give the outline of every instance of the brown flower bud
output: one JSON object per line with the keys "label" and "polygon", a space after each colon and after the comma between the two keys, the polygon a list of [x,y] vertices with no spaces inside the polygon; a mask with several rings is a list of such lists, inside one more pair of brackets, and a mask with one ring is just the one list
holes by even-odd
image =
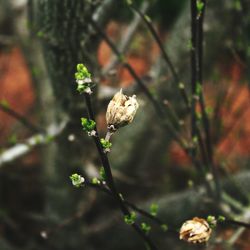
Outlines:
{"label": "brown flower bud", "polygon": [[113,130],[126,125],[132,122],[137,110],[139,106],[139,105],[136,99],[136,96],[134,95],[131,97],[127,96],[122,93],[122,89],[117,93],[115,94],[113,98],[108,105],[107,111],[106,114],[106,120],[109,128],[113,128]]}
{"label": "brown flower bud", "polygon": [[180,230],[180,234],[179,238],[184,240],[188,242],[195,243],[203,243],[208,241],[211,235],[212,230],[211,229],[207,221],[206,220],[201,218],[196,217],[191,220],[186,221],[182,226]]}

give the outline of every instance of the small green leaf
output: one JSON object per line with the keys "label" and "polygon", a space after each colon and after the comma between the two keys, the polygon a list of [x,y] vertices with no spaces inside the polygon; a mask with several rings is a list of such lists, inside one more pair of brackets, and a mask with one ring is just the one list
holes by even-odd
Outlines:
{"label": "small green leaf", "polygon": [[99,173],[102,180],[103,181],[107,180],[106,179],[106,175],[104,167],[101,167]]}
{"label": "small green leaf", "polygon": [[217,222],[218,221],[219,222],[223,222],[227,219],[223,216],[222,215],[218,216]]}
{"label": "small green leaf", "polygon": [[196,143],[198,142],[198,137],[196,136],[195,135],[192,139],[193,143],[197,144]]}
{"label": "small green leaf", "polygon": [[189,50],[193,50],[194,48],[191,40],[190,38],[187,42],[187,49]]}
{"label": "small green leaf", "polygon": [[195,92],[198,97],[202,92],[202,87],[200,83],[197,83]]}
{"label": "small green leaf", "polygon": [[162,223],[161,228],[165,233],[168,229],[168,228],[167,224],[163,224]]}
{"label": "small green leaf", "polygon": [[159,205],[155,203],[152,203],[150,207],[150,211],[151,215],[156,216],[157,216]]}
{"label": "small green leaf", "polygon": [[43,35],[45,35],[43,31],[39,31],[36,33],[37,37],[41,38],[45,36]]}
{"label": "small green leaf", "polygon": [[151,229],[151,226],[144,222],[142,223],[141,224],[141,228],[147,235],[150,231]]}
{"label": "small green leaf", "polygon": [[200,0],[197,0],[196,3],[197,10],[199,13],[200,15],[204,7],[204,3]]}
{"label": "small green leaf", "polygon": [[130,215],[128,215],[124,216],[124,222],[129,225],[131,225],[135,223],[136,217],[136,213],[135,212],[131,212]]}
{"label": "small green leaf", "polygon": [[91,184],[99,185],[101,183],[99,179],[95,177],[93,178],[92,178],[91,182],[93,183]]}
{"label": "small green leaf", "polygon": [[126,1],[128,5],[132,5],[133,3],[133,1],[132,0],[128,0]]}
{"label": "small green leaf", "polygon": [[215,216],[210,215],[208,216],[207,217],[207,221],[211,228],[214,228],[216,226],[217,222],[216,218],[215,217]]}

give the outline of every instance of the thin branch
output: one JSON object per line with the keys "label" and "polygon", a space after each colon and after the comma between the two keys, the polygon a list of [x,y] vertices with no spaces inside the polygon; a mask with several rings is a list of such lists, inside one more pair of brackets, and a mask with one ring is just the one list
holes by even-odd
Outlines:
{"label": "thin branch", "polygon": [[[134,35],[138,28],[141,22],[141,18],[137,15],[134,15],[133,19],[128,26],[128,27],[126,31],[123,35],[122,37],[123,37],[118,47],[119,52],[123,54],[128,48],[134,36]],[[112,69],[119,63],[119,59],[118,57],[113,55],[111,58],[110,62],[106,65],[102,71],[103,76],[104,75]],[[147,10],[149,6],[149,2],[145,1],[142,4],[140,12],[145,13]]]}
{"label": "thin branch", "polygon": [[161,51],[162,55],[170,70],[176,82],[177,83],[181,82],[180,81],[179,77],[168,55],[167,54],[160,38],[152,24],[152,23],[149,17],[141,12],[140,10],[136,8],[134,4],[130,4],[129,7],[137,13],[142,19],[147,26],[152,35]]}
{"label": "thin branch", "polygon": [[[123,199],[123,202],[129,207],[135,211],[148,218],[160,226],[162,226],[164,223],[161,219],[155,216],[154,216],[143,209],[137,207],[137,206],[130,202],[125,199]],[[111,196],[113,196],[112,192],[107,187],[102,184],[94,184],[87,180],[85,180],[84,184],[89,187],[98,189],[107,194]]]}
{"label": "thin branch", "polygon": [[[121,196],[117,190],[116,186],[114,182],[110,164],[107,156],[103,149],[102,144],[101,146],[100,138],[98,134],[97,128],[95,128],[96,134],[93,138],[102,163],[102,165],[105,171],[107,184],[111,191],[113,196],[120,208],[124,216],[131,216],[131,214],[124,202]],[[136,232],[140,235],[149,246],[151,250],[157,250],[157,248],[151,240],[141,229],[136,223],[134,223],[131,225]],[[95,118],[89,94],[84,94],[89,119],[95,121]]]}
{"label": "thin branch", "polygon": [[[197,136],[197,130],[196,111],[196,104],[197,100],[196,96],[197,82],[197,44],[196,39],[197,35],[196,20],[197,15],[196,0],[192,0],[190,1],[191,5],[191,42],[192,46],[191,51],[191,93],[192,98],[191,101],[191,140],[193,141]],[[197,152],[195,147],[194,149],[194,146],[191,151],[191,156],[195,157]]]}
{"label": "thin branch", "polygon": [[[211,140],[210,122],[206,111],[205,102],[203,94],[203,92],[201,89],[199,99],[199,103],[201,107],[202,117],[203,124],[205,132],[205,136],[206,140],[205,141],[207,149],[208,158],[211,170],[214,178],[216,193],[217,199],[220,199],[221,195],[221,190],[219,178],[218,173],[218,171],[215,166],[213,159],[213,146]],[[197,73],[198,77],[198,81],[201,86],[203,85],[203,32],[203,24],[206,7],[206,0],[201,0],[201,3],[203,3],[203,7],[200,14],[199,18],[197,18],[198,31],[197,38],[198,58]]]}

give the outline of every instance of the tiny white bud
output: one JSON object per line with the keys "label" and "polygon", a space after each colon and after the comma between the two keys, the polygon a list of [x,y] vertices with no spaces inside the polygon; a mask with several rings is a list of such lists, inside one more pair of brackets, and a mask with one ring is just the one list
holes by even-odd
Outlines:
{"label": "tiny white bud", "polygon": [[89,95],[93,93],[90,87],[86,87],[84,91],[85,93],[89,94]]}
{"label": "tiny white bud", "polygon": [[96,136],[96,132],[97,131],[93,130],[89,132],[88,131],[88,136]]}
{"label": "tiny white bud", "polygon": [[132,122],[139,106],[139,105],[136,99],[136,96],[134,95],[131,97],[127,96],[122,93],[122,89],[117,93],[115,94],[113,98],[108,105],[107,111],[106,114],[106,119],[107,123],[110,128],[112,127],[116,129],[120,127],[124,126]]}

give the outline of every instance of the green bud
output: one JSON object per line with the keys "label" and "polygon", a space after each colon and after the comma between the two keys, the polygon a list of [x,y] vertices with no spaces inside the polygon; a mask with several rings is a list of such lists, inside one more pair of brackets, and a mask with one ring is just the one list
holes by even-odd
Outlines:
{"label": "green bud", "polygon": [[197,10],[200,14],[201,13],[204,7],[204,3],[200,0],[197,0],[196,3]]}
{"label": "green bud", "polygon": [[202,87],[200,83],[197,83],[195,93],[196,91],[196,95],[199,96],[200,95],[202,91]]}
{"label": "green bud", "polygon": [[82,64],[77,64],[77,73],[76,71],[75,76],[76,80],[82,80],[86,78],[90,78],[91,76],[91,75],[86,67],[87,66],[85,66]]}
{"label": "green bud", "polygon": [[135,223],[136,217],[136,213],[135,212],[131,212],[130,215],[128,215],[124,216],[124,222],[129,225],[131,225]]}
{"label": "green bud", "polygon": [[157,216],[159,205],[155,203],[152,203],[150,207],[150,211],[151,215],[156,216]]}
{"label": "green bud", "polygon": [[96,122],[90,119],[85,118],[81,118],[81,123],[84,131],[90,132],[94,130],[95,130],[96,124]]}
{"label": "green bud", "polygon": [[210,215],[208,216],[207,217],[207,221],[211,228],[214,228],[216,226],[217,222],[216,218],[215,217],[215,216]]}
{"label": "green bud", "polygon": [[161,228],[165,233],[168,229],[168,228],[167,224],[163,224],[162,223]]}
{"label": "green bud", "polygon": [[126,1],[128,5],[132,5],[133,3],[133,1],[132,0],[128,0]]}
{"label": "green bud", "polygon": [[100,141],[101,143],[103,148],[106,149],[110,149],[112,145],[112,143],[108,141],[103,138],[102,137]]}
{"label": "green bud", "polygon": [[72,185],[78,188],[82,186],[85,180],[81,175],[74,173],[76,174],[72,174],[70,177],[71,181],[72,181]]}
{"label": "green bud", "polygon": [[205,112],[206,110],[206,114],[210,116],[211,115],[212,115],[214,110],[213,109],[212,107],[208,106],[207,108],[206,106]]}
{"label": "green bud", "polygon": [[104,167],[101,167],[99,173],[102,180],[103,181],[107,180],[106,179],[106,175]]}
{"label": "green bud", "polygon": [[223,222],[227,219],[225,217],[220,215],[220,217],[219,215],[217,221],[219,222]]}
{"label": "green bud", "polygon": [[144,15],[145,18],[148,23],[151,23],[151,19],[148,15]]}
{"label": "green bud", "polygon": [[95,177],[93,178],[92,178],[91,182],[93,183],[91,184],[99,185],[101,183],[99,179]]}
{"label": "green bud", "polygon": [[196,136],[195,135],[192,139],[193,143],[197,144],[196,143],[198,142],[198,137]]}
{"label": "green bud", "polygon": [[151,229],[151,226],[144,222],[142,223],[141,224],[141,228],[147,235]]}

